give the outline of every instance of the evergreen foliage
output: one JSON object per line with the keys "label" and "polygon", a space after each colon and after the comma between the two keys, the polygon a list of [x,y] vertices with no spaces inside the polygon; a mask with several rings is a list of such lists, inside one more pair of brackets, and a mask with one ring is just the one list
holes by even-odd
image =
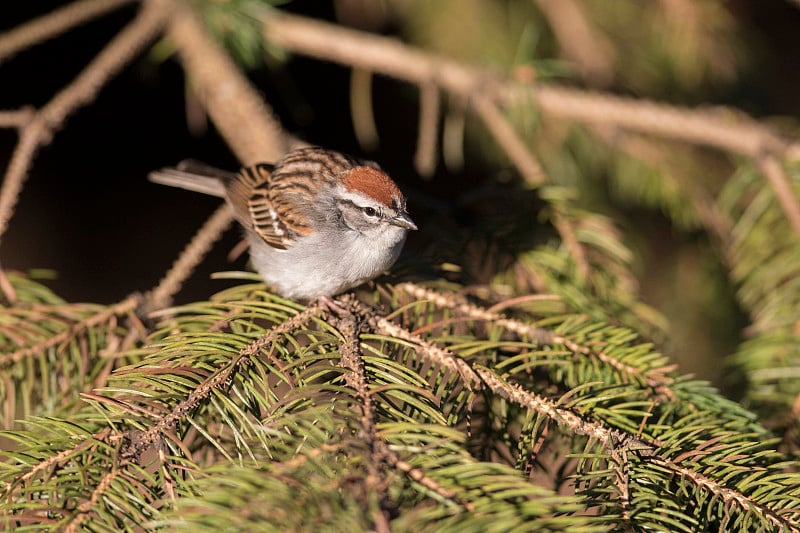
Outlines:
{"label": "evergreen foliage", "polygon": [[[706,181],[689,179],[712,156],[635,132],[615,132],[596,124],[554,126],[541,116],[529,92],[515,118],[527,146],[540,150],[549,185],[515,182],[511,200],[503,200],[499,183],[488,180],[495,208],[479,212],[482,225],[467,235],[441,221],[440,255],[423,272],[410,260],[396,278],[379,280],[340,298],[338,312],[314,302],[305,306],[276,296],[253,273],[226,273],[236,284],[201,301],[169,307],[154,306],[150,292],[110,305],[66,302],[29,273],[0,271],[0,450],[0,528],[24,531],[649,531],[800,531],[800,464],[796,459],[800,383],[800,243],[790,201],[773,182],[784,172],[796,204],[798,169],[772,145],[757,157],[729,156]],[[677,231],[702,235],[728,277],[749,324],[728,366],[748,384],[740,398],[728,399],[709,383],[684,374],[662,350],[671,341],[670,318],[643,300],[636,253],[613,214],[625,204],[662,213]],[[639,88],[668,87],[671,71],[687,91],[708,78],[730,80],[737,69],[692,58],[692,50],[715,50],[735,32],[717,2],[703,2],[692,16],[716,21],[704,40],[677,41],[669,23],[661,30],[672,48],[656,57],[672,68],[650,73],[638,53],[654,52],[660,41],[641,28],[620,36],[615,48],[634,68],[610,77]],[[465,21],[484,20],[502,51],[481,50],[511,71],[559,48],[535,2],[507,2],[507,13],[490,2],[467,2]],[[260,25],[275,9],[255,0],[189,3],[244,65],[253,66],[277,46]],[[457,48],[471,60],[470,51],[440,31],[445,15],[427,2],[391,2],[408,38],[438,51]],[[636,2],[618,2],[615,16],[593,14],[607,33],[643,13]],[[460,208],[478,208],[490,193],[457,197]],[[468,141],[486,150],[487,167],[496,159],[482,132]],[[628,39],[644,40],[643,50],[624,46]],[[547,61],[545,72],[562,73]]]}

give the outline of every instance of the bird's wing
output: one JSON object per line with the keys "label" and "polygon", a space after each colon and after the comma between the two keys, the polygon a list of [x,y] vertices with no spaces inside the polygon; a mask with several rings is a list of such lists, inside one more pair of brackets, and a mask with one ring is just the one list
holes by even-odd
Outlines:
{"label": "bird's wing", "polygon": [[287,249],[297,237],[313,233],[307,216],[311,202],[310,191],[307,187],[293,188],[290,180],[272,180],[274,166],[261,163],[242,169],[236,179],[228,183],[228,198],[234,209],[234,213],[241,223],[253,231],[272,247],[280,249]]}

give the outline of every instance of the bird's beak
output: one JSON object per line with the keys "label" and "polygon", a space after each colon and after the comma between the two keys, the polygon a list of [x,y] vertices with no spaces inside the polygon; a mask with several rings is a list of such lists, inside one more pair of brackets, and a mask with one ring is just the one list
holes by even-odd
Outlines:
{"label": "bird's beak", "polygon": [[407,213],[404,212],[399,214],[391,220],[392,224],[405,229],[410,230],[416,230],[418,229],[415,223],[412,221]]}

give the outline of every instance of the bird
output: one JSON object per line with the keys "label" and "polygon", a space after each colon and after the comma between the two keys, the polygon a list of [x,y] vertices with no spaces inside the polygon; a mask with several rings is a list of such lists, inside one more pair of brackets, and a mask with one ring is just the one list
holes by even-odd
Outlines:
{"label": "bird", "polygon": [[237,173],[222,170],[191,159],[150,173],[148,178],[153,182],[224,198],[245,232],[252,264],[261,277],[282,297],[305,302],[331,298],[374,278],[390,268],[398,258],[409,231],[418,230],[406,209],[406,198],[396,184],[378,164],[317,146],[308,146],[289,151],[275,163],[259,163],[244,167]]}

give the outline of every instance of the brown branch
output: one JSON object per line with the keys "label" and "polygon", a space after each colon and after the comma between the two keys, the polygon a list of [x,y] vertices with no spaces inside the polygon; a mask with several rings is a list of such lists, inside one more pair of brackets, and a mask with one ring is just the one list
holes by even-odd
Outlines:
{"label": "brown branch", "polygon": [[[756,158],[765,151],[792,157],[800,156],[800,141],[784,139],[770,129],[737,110],[712,110],[684,108],[650,101],[616,96],[610,94],[539,84],[533,90],[535,100],[543,114],[556,118],[596,125],[605,125],[694,144],[716,148],[721,150]],[[504,98],[508,101],[517,97],[512,91],[507,91]]]}
{"label": "brown branch", "polygon": [[232,221],[233,217],[228,205],[222,204],[204,224],[174,262],[171,268],[154,289],[147,294],[143,306],[145,312],[163,308],[169,305],[173,297],[185,282]]}
{"label": "brown branch", "polygon": [[[445,115],[443,124],[442,141],[442,153],[444,162],[447,167],[452,170],[459,170],[463,168],[464,164],[464,155],[463,146],[466,118],[464,109],[460,102],[451,102],[450,109]],[[462,99],[455,99],[459,101]]]}
{"label": "brown branch", "polygon": [[360,145],[367,150],[373,150],[379,146],[379,137],[374,119],[372,95],[372,72],[365,70],[353,69],[351,73],[350,86],[350,100],[351,118],[355,135]]}
{"label": "brown branch", "polygon": [[9,353],[0,355],[0,368],[15,364],[28,357],[38,355],[94,327],[112,320],[116,317],[125,315],[134,311],[140,301],[140,296],[131,296],[122,301],[106,308],[102,311],[79,321],[62,331],[51,336],[35,345]]}
{"label": "brown branch", "polygon": [[758,166],[772,188],[777,200],[795,233],[800,235],[800,204],[787,175],[785,173],[781,163],[773,154],[765,154],[756,159]]}
{"label": "brown branch", "polygon": [[369,440],[370,447],[374,452],[376,414],[374,403],[371,396],[362,353],[359,344],[360,340],[359,336],[365,328],[367,317],[360,314],[359,304],[351,302],[345,302],[346,308],[337,316],[331,317],[331,322],[339,331],[343,338],[339,348],[340,356],[340,366],[347,370],[344,376],[346,383],[356,394],[362,408],[361,423],[365,438]]}
{"label": "brown branch", "polygon": [[715,148],[756,158],[765,151],[791,158],[800,158],[800,141],[784,139],[770,129],[736,110],[719,111],[684,108],[642,100],[538,83],[523,91],[514,80],[497,76],[484,69],[464,64],[403,44],[396,40],[356,31],[285,13],[271,12],[263,18],[266,39],[293,52],[372,71],[416,84],[433,83],[453,94],[468,97],[477,92],[488,79],[494,79],[497,94],[482,92],[485,96],[508,105],[520,97],[534,102],[543,113],[555,118],[590,124],[604,124],[629,130]]}
{"label": "brown branch", "polygon": [[[183,67],[194,88],[221,134],[244,165],[250,165],[261,161],[274,162],[287,151],[287,141],[279,123],[268,106],[226,52],[210,38],[188,5],[181,2],[175,4],[169,25],[168,35],[177,47]],[[147,0],[150,4],[171,5],[165,0]]]}
{"label": "brown branch", "polygon": [[[751,511],[763,516],[771,523],[782,530],[800,531],[800,526],[794,521],[782,516],[773,509],[753,501],[740,491],[726,486],[721,482],[710,478],[675,461],[657,455],[661,443],[649,441],[625,432],[608,428],[598,422],[583,418],[571,411],[559,406],[553,401],[530,392],[513,383],[509,383],[500,379],[496,374],[487,369],[478,367],[475,370],[487,388],[509,401],[541,414],[566,428],[572,433],[599,441],[609,455],[613,455],[615,450],[622,450],[628,453],[634,453],[640,457],[646,457],[648,463],[656,465],[675,473],[698,487],[718,496],[727,504],[734,504],[742,509]],[[617,475],[627,479],[627,474],[618,471]],[[624,499],[626,493],[620,493]]]}
{"label": "brown branch", "polygon": [[418,354],[428,359],[437,365],[457,372],[461,376],[464,386],[471,391],[480,386],[481,381],[466,361],[457,355],[447,350],[438,347],[428,342],[421,337],[384,318],[378,318],[376,330],[381,334],[411,343]]}
{"label": "brown branch", "polygon": [[596,359],[613,368],[621,374],[623,378],[637,381],[651,387],[657,395],[672,398],[674,394],[670,387],[673,380],[667,374],[673,370],[675,366],[666,366],[644,370],[625,363],[605,352],[576,342],[567,337],[522,321],[507,318],[500,314],[491,312],[485,309],[462,300],[455,295],[441,293],[410,283],[404,283],[397,287],[420,300],[428,301],[440,308],[447,308],[477,320],[489,321],[514,333],[526,336],[542,344],[561,344],[572,352]]}
{"label": "brown branch", "polygon": [[488,130],[494,137],[497,142],[505,151],[520,173],[528,183],[534,186],[542,185],[545,181],[545,174],[540,164],[511,125],[499,107],[487,96],[477,92],[470,99],[471,107],[481,119]]}
{"label": "brown branch", "polygon": [[0,191],[0,238],[4,234],[16,204],[34,155],[40,147],[50,142],[53,132],[62,126],[67,117],[80,107],[92,101],[107,81],[115,75],[153,39],[162,26],[164,19],[162,10],[145,5],[134,20],[116,35],[114,39],[96,56],[74,80],[55,95],[31,120],[22,130],[21,138],[11,157]]}
{"label": "brown branch", "polygon": [[81,526],[89,516],[93,513],[93,509],[106,491],[111,485],[114,480],[121,474],[121,471],[113,467],[110,471],[105,474],[93,491],[89,499],[81,503],[77,510],[77,512],[69,523],[64,529],[65,533],[74,533],[82,529]]}
{"label": "brown branch", "polygon": [[191,391],[187,397],[171,408],[169,412],[156,419],[147,430],[127,430],[122,436],[127,442],[122,454],[127,457],[136,457],[160,438],[161,434],[174,428],[180,420],[184,419],[216,390],[226,386],[234,372],[246,364],[262,350],[271,344],[278,336],[294,330],[320,312],[319,306],[312,306],[277,325],[243,348],[228,362],[223,366],[219,368]]}
{"label": "brown branch", "polygon": [[417,142],[417,147],[414,159],[415,170],[422,176],[429,177],[435,172],[436,164],[438,128],[441,100],[438,87],[434,84],[420,85],[420,103]]}
{"label": "brown branch", "polygon": [[34,115],[34,109],[26,106],[18,110],[4,111],[0,111],[0,128],[16,128],[21,129],[30,122]]}
{"label": "brown branch", "polygon": [[31,46],[41,43],[79,25],[103,15],[108,12],[133,1],[134,0],[79,0],[55,10],[29,22],[20,25],[0,35],[0,62]]}

